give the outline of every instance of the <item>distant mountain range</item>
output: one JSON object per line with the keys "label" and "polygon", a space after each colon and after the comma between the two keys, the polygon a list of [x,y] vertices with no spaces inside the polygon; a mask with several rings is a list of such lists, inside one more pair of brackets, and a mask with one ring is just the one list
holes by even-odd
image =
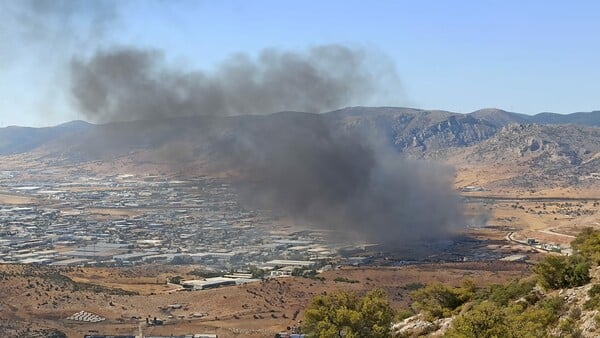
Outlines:
{"label": "distant mountain range", "polygon": [[[380,135],[389,137],[399,150],[420,146],[425,151],[436,143],[439,147],[456,146],[467,146],[491,137],[501,128],[509,124],[538,124],[545,125],[566,124],[596,127],[600,126],[600,111],[580,112],[569,114],[542,113],[535,115],[528,115],[510,112],[498,109],[483,109],[467,114],[461,114],[438,110],[425,110],[410,108],[380,107],[350,107],[319,115],[335,124],[338,120],[340,125],[349,128],[371,128]],[[89,132],[82,140],[92,141],[93,135],[99,136],[108,129],[115,130],[112,134],[120,139],[124,138],[141,146],[153,144],[162,140],[150,140],[147,135],[143,136],[130,134],[142,131],[155,133],[170,128],[156,127],[161,123],[145,121],[113,123],[104,125],[96,125],[81,121],[73,121],[53,127],[37,128],[10,126],[12,127],[0,128],[0,154],[13,154],[31,151],[41,146],[63,139],[69,135],[81,136]],[[230,120],[248,121],[254,119],[263,120],[266,116],[210,117],[177,118],[171,127],[198,128],[207,120]],[[287,114],[309,115],[309,114],[288,112]],[[166,135],[153,134],[159,139]]]}
{"label": "distant mountain range", "polygon": [[559,177],[555,184],[581,184],[581,178],[600,172],[600,128],[600,111],[562,115],[550,113],[543,113],[531,116],[494,109],[483,109],[467,114],[460,114],[445,111],[387,107],[350,107],[322,114],[295,112],[285,112],[268,115],[250,115],[226,117],[204,116],[163,120],[122,122],[98,125],[75,121],[54,127],[40,128],[9,127],[0,129],[0,155],[31,153],[39,157],[59,159],[73,163],[120,158],[124,156],[135,157],[138,152],[145,152],[145,160],[152,157],[147,153],[158,152],[172,156],[181,156],[175,153],[185,151],[185,156],[215,160],[233,140],[263,138],[262,142],[277,142],[294,128],[321,128],[325,125],[334,133],[370,138],[376,142],[392,146],[400,156],[421,159],[436,159],[449,162],[458,167],[484,165],[512,164],[520,169],[500,180],[474,180],[464,183],[498,184],[519,184],[525,187],[537,185],[536,180],[519,182],[514,178],[523,173],[542,181]]}

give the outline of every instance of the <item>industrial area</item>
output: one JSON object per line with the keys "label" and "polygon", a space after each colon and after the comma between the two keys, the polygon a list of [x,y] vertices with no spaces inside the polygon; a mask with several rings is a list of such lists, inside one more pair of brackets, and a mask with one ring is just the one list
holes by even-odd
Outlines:
{"label": "industrial area", "polygon": [[212,179],[199,178],[192,180],[165,180],[153,176],[137,177],[133,175],[121,175],[102,178],[78,177],[68,181],[25,181],[15,172],[3,172],[0,181],[4,194],[18,198],[31,198],[29,202],[20,201],[18,205],[5,203],[0,206],[0,222],[5,225],[0,232],[0,263],[39,264],[58,266],[129,266],[150,263],[177,264],[199,264],[216,271],[238,270],[252,265],[261,267],[290,265],[285,260],[300,261],[299,266],[306,266],[306,262],[330,259],[337,255],[337,249],[325,243],[317,230],[295,230],[276,223],[273,218],[242,208],[237,202],[228,184]]}
{"label": "industrial area", "polygon": [[[0,171],[0,222],[4,225],[0,231],[0,263],[17,264],[37,264],[55,266],[132,266],[152,263],[181,265],[186,264],[198,265],[209,271],[244,274],[251,267],[259,268],[274,277],[290,275],[294,268],[307,269],[319,269],[333,262],[337,265],[359,265],[371,260],[377,251],[365,243],[334,243],[323,230],[308,226],[298,227],[276,218],[269,211],[249,210],[239,203],[235,189],[227,180],[203,177],[186,179],[148,175],[121,174],[102,177],[80,173],[67,177],[57,175],[51,170],[29,169],[25,171]],[[507,258],[507,253],[501,250],[460,250],[459,247],[477,245],[471,238],[458,237],[441,243],[415,243],[421,247],[426,246],[429,256],[417,258],[421,261],[482,261]],[[400,257],[398,264],[409,264],[414,257]],[[536,243],[560,252],[560,245]],[[246,278],[232,278],[241,283],[253,280]],[[403,251],[418,252],[414,247],[408,247]],[[529,244],[525,242],[512,241],[516,244]],[[506,239],[511,241],[512,232]]]}

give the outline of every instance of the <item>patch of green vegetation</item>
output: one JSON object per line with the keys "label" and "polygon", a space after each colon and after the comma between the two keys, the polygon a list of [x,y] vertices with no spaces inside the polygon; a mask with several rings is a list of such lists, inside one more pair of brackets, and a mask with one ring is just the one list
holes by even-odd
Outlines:
{"label": "patch of green vegetation", "polygon": [[345,278],[347,277],[336,277],[334,280],[334,282],[339,282],[355,284],[353,283],[358,283],[361,281]]}
{"label": "patch of green vegetation", "polygon": [[306,311],[302,327],[303,331],[312,337],[368,337],[379,338],[390,337],[391,324],[395,314],[389,303],[387,295],[382,289],[374,289],[361,298],[355,294],[339,291],[330,295],[320,295],[313,298],[310,305]]}
{"label": "patch of green vegetation", "polygon": [[533,270],[537,274],[540,285],[548,289],[553,289],[568,288],[580,286],[587,284],[590,280],[589,272],[590,266],[589,260],[583,255],[576,254],[572,256],[560,256],[550,255],[536,265]]}
{"label": "patch of green vegetation", "polygon": [[[572,304],[567,307],[563,296],[548,296],[557,292],[545,293],[539,286],[548,290],[578,287],[590,282],[589,270],[600,262],[600,230],[585,230],[573,241],[574,255],[570,256],[548,255],[533,267],[534,276],[501,284],[494,284],[487,287],[480,287],[470,280],[464,280],[459,288],[438,283],[426,285],[415,283],[405,285],[403,289],[410,290],[413,301],[411,305],[412,310],[401,310],[392,318],[396,321],[400,321],[417,313],[424,315],[426,319],[432,321],[439,318],[455,317],[444,337],[504,337],[508,338],[527,337],[582,337],[579,321],[582,317],[582,309]],[[378,336],[360,331],[361,307],[356,305],[364,301],[353,295],[339,293],[331,296],[316,296],[306,316],[311,316],[310,333],[319,337],[336,337],[345,335],[349,337]],[[588,292],[589,299],[583,306],[583,310],[600,310],[600,284],[593,284]],[[347,278],[339,277],[334,281],[349,282]],[[380,310],[393,313],[388,307],[382,306]],[[600,314],[594,318],[600,327]],[[382,311],[378,316],[384,316]]]}
{"label": "patch of green vegetation", "polygon": [[499,305],[506,306],[509,302],[529,295],[535,286],[536,282],[535,280],[514,280],[505,284],[493,284],[487,288],[479,289],[474,296],[474,299],[481,300],[489,300]]}
{"label": "patch of green vegetation", "polygon": [[576,251],[581,255],[596,265],[600,264],[600,231],[591,229],[592,228],[585,228],[571,243],[572,248]]}
{"label": "patch of green vegetation", "polygon": [[463,337],[467,338],[486,337],[505,337],[509,338],[532,337],[543,337],[547,336],[547,328],[552,324],[557,322],[561,313],[562,305],[558,308],[555,306],[560,303],[553,300],[547,303],[540,302],[534,306],[529,306],[519,303],[512,303],[507,306],[503,306],[488,300],[477,303],[468,311],[463,312],[455,319],[451,328],[446,334],[446,337]]}
{"label": "patch of green vegetation", "polygon": [[595,284],[594,283],[588,292],[588,294],[590,297],[594,297],[600,295],[600,284]]}
{"label": "patch of green vegetation", "polygon": [[188,273],[191,275],[198,276],[198,277],[207,278],[221,277],[226,274],[225,273],[216,271],[206,270],[200,269],[196,269]]}
{"label": "patch of green vegetation", "polygon": [[420,283],[416,282],[417,283],[409,283],[405,285],[402,287],[404,290],[411,291],[415,291],[425,287],[425,284]]}
{"label": "patch of green vegetation", "polygon": [[458,310],[460,306],[470,300],[473,295],[473,289],[468,281],[466,287],[452,287],[439,283],[434,283],[411,293],[413,301],[412,308],[417,312],[425,313],[429,319],[435,319],[450,316]]}
{"label": "patch of green vegetation", "polygon": [[181,284],[181,283],[183,279],[183,277],[179,276],[173,276],[169,278],[169,282],[173,284]]}
{"label": "patch of green vegetation", "polygon": [[588,296],[591,298],[585,302],[584,305],[584,309],[589,310],[600,310],[600,284],[594,284],[590,289],[588,292]]}
{"label": "patch of green vegetation", "polygon": [[261,269],[254,265],[250,265],[252,266],[249,266],[249,272],[251,273],[252,277],[252,278],[256,278],[261,279],[265,277],[266,273],[267,272],[263,269]]}
{"label": "patch of green vegetation", "polygon": [[414,312],[408,309],[401,309],[396,312],[396,315],[394,319],[397,323],[398,322],[410,317],[414,316],[415,314]]}

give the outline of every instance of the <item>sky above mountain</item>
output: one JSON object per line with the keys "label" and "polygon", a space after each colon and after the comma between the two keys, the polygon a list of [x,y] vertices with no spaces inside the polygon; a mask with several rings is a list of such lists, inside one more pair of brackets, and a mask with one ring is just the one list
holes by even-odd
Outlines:
{"label": "sky above mountain", "polygon": [[[114,50],[158,51],[161,58],[159,70],[168,69],[171,80],[188,79],[187,73],[212,78],[241,56],[259,65],[265,52],[274,50],[281,55],[293,53],[312,61],[311,51],[320,46],[342,46],[361,55],[367,53],[368,70],[372,72],[368,78],[383,78],[375,95],[339,95],[327,105],[317,105],[315,109],[352,105],[391,105],[470,112],[486,106],[530,114],[546,111],[565,113],[598,109],[597,97],[600,73],[597,59],[600,49],[598,42],[600,2],[594,1],[451,1],[214,1],[2,0],[0,7],[0,126],[15,125],[45,126],[75,119],[90,119],[74,96],[73,65],[85,65]],[[180,71],[186,74],[173,76]]]}

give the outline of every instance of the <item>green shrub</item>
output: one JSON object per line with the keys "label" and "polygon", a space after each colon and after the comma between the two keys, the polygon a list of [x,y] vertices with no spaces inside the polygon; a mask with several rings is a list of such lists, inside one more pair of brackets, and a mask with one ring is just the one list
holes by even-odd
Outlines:
{"label": "green shrub", "polygon": [[590,297],[594,297],[595,296],[600,295],[600,284],[594,284],[590,289],[588,292],[588,294]]}
{"label": "green shrub", "polygon": [[590,278],[589,274],[590,262],[583,256],[579,255],[569,256],[560,256],[550,255],[538,263],[533,269],[537,276],[540,283],[544,288],[551,289],[569,288],[583,285],[589,282]]}
{"label": "green shrub", "polygon": [[334,282],[341,282],[353,284],[355,283],[359,283],[359,281],[357,280],[349,279],[345,277],[336,277],[334,280]]}
{"label": "green shrub", "polygon": [[221,272],[206,270],[200,269],[196,269],[192,271],[189,274],[200,277],[205,278],[212,278],[217,277],[221,277],[226,273]]}
{"label": "green shrub", "polygon": [[528,306],[516,303],[510,303],[505,306],[488,300],[475,304],[471,309],[460,314],[454,321],[450,330],[446,333],[446,337],[457,338],[498,337],[508,338],[535,337],[545,337],[549,336],[548,332],[555,326],[562,314],[564,302],[560,297],[544,299],[534,306]]}
{"label": "green shrub", "polygon": [[537,308],[547,311],[551,314],[557,317],[561,315],[563,313],[561,313],[564,308],[564,299],[561,297],[548,297],[538,302],[536,305]]}
{"label": "green shrub", "polygon": [[414,312],[408,309],[401,309],[396,312],[396,314],[395,321],[398,322],[415,315]]}
{"label": "green shrub", "polygon": [[600,284],[594,284],[590,289],[588,292],[588,296],[591,298],[585,302],[584,305],[584,309],[589,310],[593,310],[600,309]]}
{"label": "green shrub", "polygon": [[411,296],[414,301],[412,305],[413,309],[418,312],[424,312],[431,317],[434,318],[448,317],[459,307],[470,299],[473,295],[470,289],[455,288],[438,283],[434,283],[411,293]]}
{"label": "green shrub", "polygon": [[469,311],[457,317],[454,321],[451,328],[446,334],[447,337],[455,338],[500,337],[510,337],[508,335],[511,331],[506,314],[503,308],[492,302],[485,301],[477,305]]}
{"label": "green shrub", "polygon": [[169,282],[173,284],[181,284],[181,283],[183,279],[183,277],[179,276],[174,276],[169,278]]}
{"label": "green shrub", "polygon": [[505,284],[494,284],[485,289],[479,291],[475,298],[482,300],[486,299],[492,301],[497,304],[505,306],[510,302],[508,301],[516,300],[529,294],[535,286],[536,282],[533,280],[527,280],[521,281],[515,280]]}
{"label": "green shrub", "polygon": [[415,291],[425,287],[425,285],[417,282],[418,283],[410,283],[403,286],[403,289],[410,291]]}
{"label": "green shrub", "polygon": [[391,324],[395,314],[389,303],[386,293],[379,288],[371,291],[361,298],[354,294],[341,291],[328,295],[320,295],[313,298],[309,307],[305,313],[302,329],[312,337],[366,337],[381,338],[390,336]]}
{"label": "green shrub", "polygon": [[600,264],[600,230],[594,230],[590,228],[585,228],[571,243],[571,247],[575,250],[581,255],[585,257],[589,260],[595,264]]}

